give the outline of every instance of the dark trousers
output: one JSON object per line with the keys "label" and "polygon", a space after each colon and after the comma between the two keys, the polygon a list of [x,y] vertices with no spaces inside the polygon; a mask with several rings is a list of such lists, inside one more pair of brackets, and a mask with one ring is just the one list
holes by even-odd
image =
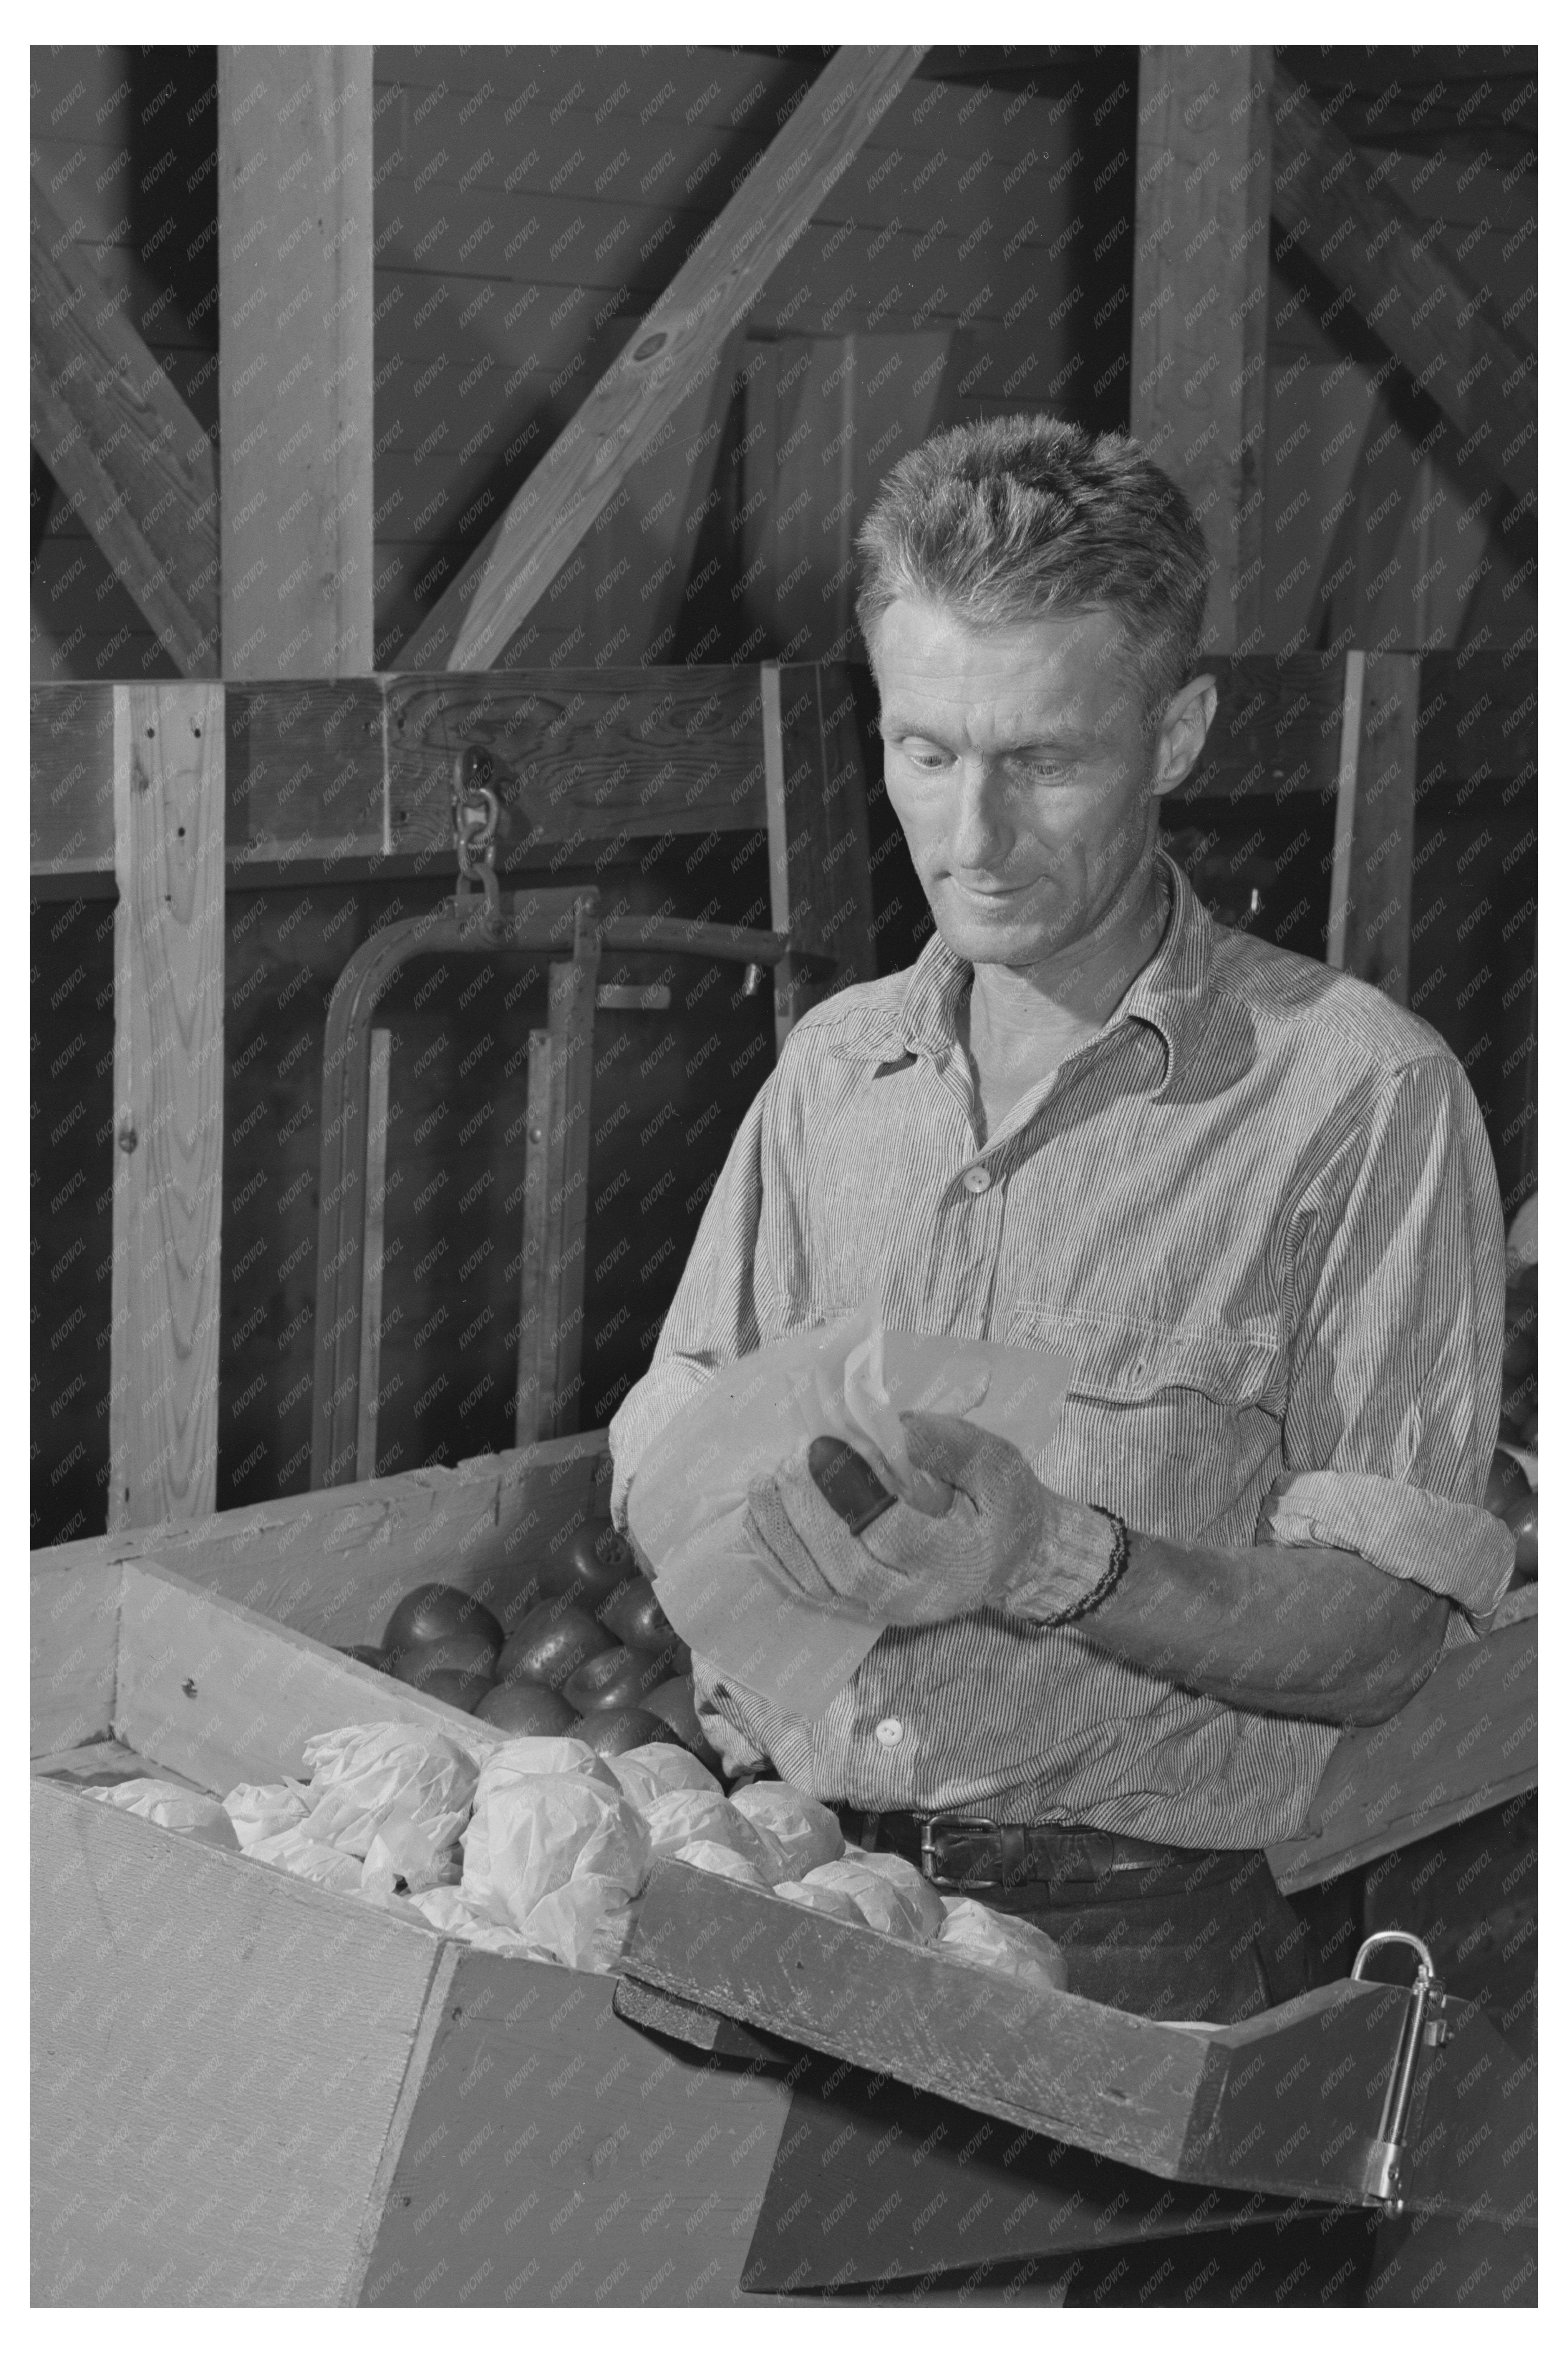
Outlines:
{"label": "dark trousers", "polygon": [[1067,1957],[1070,1990],[1096,2001],[1157,2019],[1236,2022],[1305,1990],[1305,1935],[1277,1885],[1262,1852],[1208,1849],[1065,1891],[1033,1884],[984,1893],[981,1899],[998,1911],[1027,1919],[1055,1939]]}
{"label": "dark trousers", "polygon": [[[997,1912],[1026,1918],[1054,1938],[1067,1956],[1070,1990],[1088,1999],[1156,2019],[1233,2023],[1288,2000],[1307,1988],[1306,1931],[1275,1884],[1266,1856],[1258,1850],[1182,1850],[1126,1838],[1066,1830],[1052,1834],[1065,1863],[1062,1876],[972,1886],[932,1881],[943,1894],[968,1894]],[[836,1809],[849,1838],[921,1860],[921,1825],[913,1815],[868,1816],[844,1805]],[[1113,1850],[1114,1868],[1097,1866],[1098,1877],[1085,1869],[1081,1857],[1097,1850]]]}

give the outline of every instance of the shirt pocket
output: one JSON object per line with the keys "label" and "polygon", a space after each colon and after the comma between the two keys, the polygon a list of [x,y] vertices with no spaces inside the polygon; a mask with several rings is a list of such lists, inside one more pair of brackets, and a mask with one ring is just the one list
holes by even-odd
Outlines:
{"label": "shirt pocket", "polygon": [[1286,1360],[1277,1336],[1258,1327],[1207,1323],[1155,1327],[1108,1322],[1061,1314],[1025,1303],[1014,1312],[1019,1345],[1050,1349],[1064,1356],[1073,1366],[1068,1394],[1113,1405],[1142,1406],[1168,1390],[1193,1390],[1218,1404],[1237,1408],[1284,1406]]}
{"label": "shirt pocket", "polygon": [[1252,1542],[1260,1502],[1278,1471],[1287,1362],[1278,1338],[1259,1328],[1208,1323],[1152,1327],[1067,1315],[1025,1303],[1011,1319],[1017,1345],[1058,1351],[1073,1366],[1068,1393],[1040,1474],[1066,1493],[1112,1508],[1147,1533],[1238,1545]]}

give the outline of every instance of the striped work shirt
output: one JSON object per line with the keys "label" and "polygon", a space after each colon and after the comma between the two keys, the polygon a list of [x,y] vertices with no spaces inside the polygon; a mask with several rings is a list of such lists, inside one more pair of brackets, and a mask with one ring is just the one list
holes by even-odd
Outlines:
{"label": "striped work shirt", "polygon": [[[1037,1475],[1068,1497],[1113,1508],[1137,1531],[1229,1548],[1295,1544],[1342,1547],[1483,1615],[1497,1606],[1510,1572],[1512,1538],[1480,1505],[1500,1407],[1504,1243],[1496,1176],[1477,1104],[1457,1060],[1431,1028],[1356,980],[1212,923],[1179,868],[1161,859],[1172,906],[1161,944],[1109,1021],[977,1145],[971,1067],[954,1027],[973,971],[936,934],[910,969],[840,993],[800,1021],[737,1133],[650,1364],[610,1426],[617,1522],[641,1452],[718,1366],[880,1294],[890,1327],[1061,1351],[1076,1366],[1071,1392],[1050,1442],[1029,1455]],[[1238,1710],[1096,1650],[1074,1625],[1050,1629],[992,1609],[931,1628],[888,1628],[820,1722],[795,1721],[696,1662],[700,1711],[731,1769],[763,1759],[816,1795],[879,1810],[945,1809],[1016,1820],[1074,1822],[1191,1846],[1258,1846],[1295,1833],[1338,1736],[1333,1726]]]}

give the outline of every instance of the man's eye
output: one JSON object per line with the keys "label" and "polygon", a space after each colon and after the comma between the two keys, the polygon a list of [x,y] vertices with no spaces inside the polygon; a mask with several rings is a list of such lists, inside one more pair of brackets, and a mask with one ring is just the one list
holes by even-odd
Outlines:
{"label": "man's eye", "polygon": [[948,764],[948,754],[939,747],[925,744],[913,744],[906,742],[900,746],[902,756],[921,773],[935,774]]}

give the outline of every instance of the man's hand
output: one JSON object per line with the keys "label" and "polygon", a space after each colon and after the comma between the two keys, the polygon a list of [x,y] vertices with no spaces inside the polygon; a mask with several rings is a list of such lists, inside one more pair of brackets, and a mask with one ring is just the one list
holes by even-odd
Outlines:
{"label": "man's hand", "polygon": [[952,1501],[944,1514],[934,1518],[899,1501],[856,1537],[816,1485],[803,1448],[775,1473],[751,1484],[745,1525],[763,1567],[784,1588],[820,1607],[850,1607],[886,1623],[922,1625],[963,1616],[1001,1600],[1016,1579],[1037,1577],[1062,1506],[1037,1479],[1016,1447],[959,1416],[908,1412],[901,1415],[911,1461],[953,1488]]}

